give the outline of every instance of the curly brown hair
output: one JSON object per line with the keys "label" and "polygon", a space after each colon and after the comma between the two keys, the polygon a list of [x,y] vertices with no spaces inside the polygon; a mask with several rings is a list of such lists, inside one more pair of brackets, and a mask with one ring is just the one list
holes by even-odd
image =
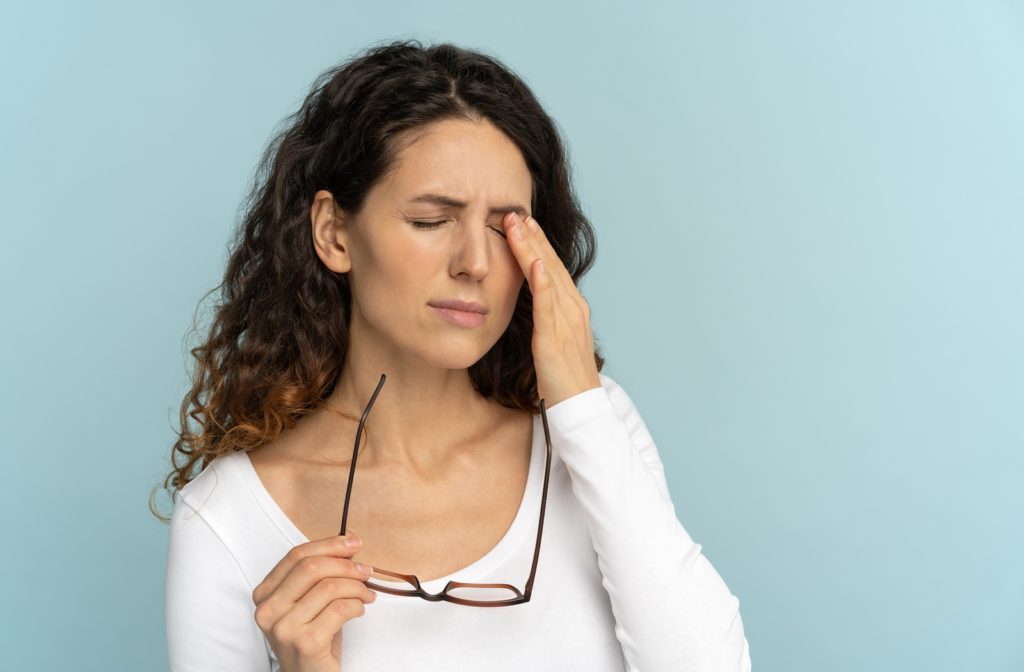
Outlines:
{"label": "curly brown hair", "polygon": [[[367,194],[392,165],[404,132],[444,119],[490,120],[519,147],[533,178],[532,210],[575,283],[589,270],[596,256],[596,238],[574,195],[567,158],[559,132],[530,89],[514,72],[491,56],[445,43],[425,48],[417,39],[375,45],[318,76],[299,110],[286,119],[286,127],[271,140],[258,165],[241,223],[234,233],[224,280],[201,298],[221,290],[206,341],[190,350],[195,362],[191,387],[181,403],[178,436],[170,454],[172,469],[162,483],[171,498],[215,458],[238,450],[250,450],[271,440],[319,406],[331,394],[345,365],[351,298],[347,276],[327,269],[314,252],[309,216],[315,192],[326,188],[343,210],[358,214]],[[533,330],[531,293],[524,282],[509,327],[490,350],[468,370],[477,392],[507,407],[540,412],[531,342]],[[162,522],[170,521],[152,506],[157,485],[150,495],[150,509]],[[595,350],[598,371],[605,359]]]}

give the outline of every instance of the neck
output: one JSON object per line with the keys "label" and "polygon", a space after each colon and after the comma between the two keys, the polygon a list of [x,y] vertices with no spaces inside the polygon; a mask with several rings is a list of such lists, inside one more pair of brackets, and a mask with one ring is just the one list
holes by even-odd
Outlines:
{"label": "neck", "polygon": [[409,466],[420,472],[440,471],[454,459],[472,449],[486,428],[497,424],[505,409],[483,397],[474,389],[467,369],[442,369],[393,357],[379,357],[352,347],[337,385],[318,414],[318,432],[324,437],[347,437],[347,441],[328,440],[330,458],[338,462],[350,460],[359,420],[383,374],[386,378],[368,415],[360,442],[360,464],[368,467],[372,465]]}

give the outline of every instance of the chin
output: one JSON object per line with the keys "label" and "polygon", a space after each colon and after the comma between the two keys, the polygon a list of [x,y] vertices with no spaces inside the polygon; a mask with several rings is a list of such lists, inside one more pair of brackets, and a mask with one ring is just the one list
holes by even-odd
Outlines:
{"label": "chin", "polygon": [[493,344],[485,348],[473,347],[455,342],[451,342],[444,344],[435,341],[435,347],[429,353],[425,353],[425,359],[437,368],[452,369],[467,369],[482,359],[490,350]]}
{"label": "chin", "polygon": [[475,357],[462,355],[461,357],[439,358],[436,357],[432,359],[432,363],[436,363],[436,367],[452,370],[465,370],[479,362],[486,352]]}

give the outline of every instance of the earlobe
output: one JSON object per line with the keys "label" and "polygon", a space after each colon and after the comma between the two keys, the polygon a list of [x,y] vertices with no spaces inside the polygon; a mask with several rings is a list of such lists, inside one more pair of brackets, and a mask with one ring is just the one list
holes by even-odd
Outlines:
{"label": "earlobe", "polygon": [[313,244],[317,255],[328,269],[336,273],[346,273],[352,268],[349,256],[348,231],[345,212],[335,202],[331,193],[326,190],[320,190],[315,193],[310,215]]}

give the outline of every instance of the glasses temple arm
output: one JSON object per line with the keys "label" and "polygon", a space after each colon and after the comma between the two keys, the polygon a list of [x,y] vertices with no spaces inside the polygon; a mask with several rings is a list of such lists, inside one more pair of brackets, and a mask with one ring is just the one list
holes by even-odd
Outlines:
{"label": "glasses temple arm", "polygon": [[344,536],[346,532],[348,510],[356,466],[360,441],[365,422],[372,407],[386,379],[386,375],[382,373],[378,384],[361,416],[357,430],[344,502],[343,513],[339,535]]}
{"label": "glasses temple arm", "polygon": [[531,594],[538,563],[544,522],[551,462],[551,442],[545,406],[545,400],[541,399],[540,407],[546,446],[546,459],[541,504],[535,548],[530,574],[526,584],[524,596],[528,600]]}

